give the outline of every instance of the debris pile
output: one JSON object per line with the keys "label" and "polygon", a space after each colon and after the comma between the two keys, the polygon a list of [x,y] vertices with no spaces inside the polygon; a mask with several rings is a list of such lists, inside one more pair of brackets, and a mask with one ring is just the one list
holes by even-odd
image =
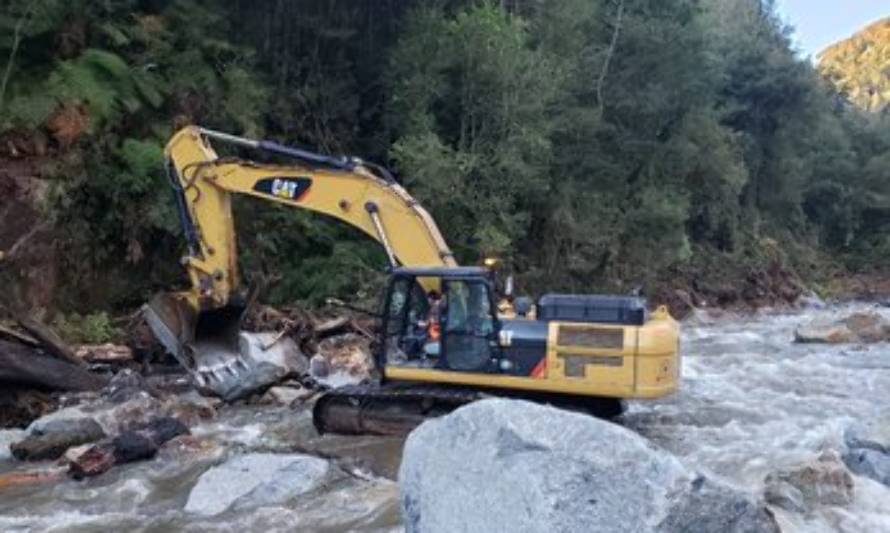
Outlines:
{"label": "debris pile", "polygon": [[9,319],[0,324],[0,428],[26,428],[4,431],[0,442],[5,458],[34,463],[37,469],[0,475],[0,486],[39,483],[66,475],[76,478],[96,476],[119,464],[148,459],[172,446],[168,453],[200,453],[202,438],[190,436],[190,428],[215,417],[218,404],[242,399],[250,403],[298,408],[316,397],[318,392],[330,386],[331,376],[356,383],[371,376],[370,347],[373,325],[348,316],[315,316],[299,308],[282,309],[253,305],[243,320],[246,342],[261,343],[252,351],[262,353],[262,360],[254,361],[250,379],[233,380],[228,390],[211,390],[189,380],[189,374],[145,335],[147,329],[141,321],[132,322],[124,345],[111,343],[70,345],[42,322],[3,310]]}

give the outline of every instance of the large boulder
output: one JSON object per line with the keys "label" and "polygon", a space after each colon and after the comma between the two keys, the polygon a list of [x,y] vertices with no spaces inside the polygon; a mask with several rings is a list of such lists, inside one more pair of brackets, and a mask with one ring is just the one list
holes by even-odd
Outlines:
{"label": "large boulder", "polygon": [[237,456],[218,466],[211,468],[201,476],[189,495],[185,510],[189,512],[207,516],[221,513],[230,508],[249,508],[283,503],[294,497],[317,488],[325,479],[329,470],[328,462],[320,458],[297,454],[285,455],[266,453],[252,453]]}
{"label": "large boulder", "polygon": [[523,401],[500,399],[489,399],[470,404],[446,416],[425,422],[407,439],[399,475],[403,516],[408,532],[505,531],[542,532],[561,531],[640,532],[653,531],[744,532],[779,531],[764,505],[743,493],[703,477],[685,467],[678,459],[625,428],[585,415]]}
{"label": "large boulder", "polygon": [[100,425],[91,418],[78,418],[54,420],[44,425],[39,429],[32,430],[30,434],[22,440],[11,445],[10,449],[14,457],[20,460],[38,460],[55,459],[63,455],[68,448],[97,441],[105,437],[105,433]]}
{"label": "large boulder", "polygon": [[798,326],[795,331],[795,342],[804,343],[826,343],[830,344],[851,343],[855,342],[868,343],[884,342],[890,340],[890,321],[880,314],[872,312],[858,312],[839,320],[818,319],[806,324]]}

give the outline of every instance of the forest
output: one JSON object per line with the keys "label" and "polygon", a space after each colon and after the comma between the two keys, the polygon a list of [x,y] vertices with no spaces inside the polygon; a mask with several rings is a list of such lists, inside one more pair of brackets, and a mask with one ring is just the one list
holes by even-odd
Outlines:
{"label": "forest", "polygon": [[[621,291],[636,287],[724,284],[777,264],[813,287],[838,274],[884,269],[890,249],[890,111],[859,108],[793,49],[791,34],[770,0],[251,0],[3,0],[0,18],[0,182],[6,231],[0,231],[4,283],[11,287],[36,286],[50,292],[39,304],[73,312],[132,309],[154,292],[186,281],[178,262],[184,246],[163,164],[163,145],[176,128],[189,123],[333,154],[350,154],[385,165],[430,210],[462,264],[478,264],[485,256],[497,256],[524,290]],[[332,221],[255,201],[239,200],[236,206],[242,269],[254,283],[264,284],[268,301],[317,303],[329,296],[370,299],[386,267],[386,257],[375,243]],[[13,197],[31,199],[28,209],[9,205]],[[52,274],[34,274],[37,264],[52,263]],[[28,225],[12,231],[13,218]]]}

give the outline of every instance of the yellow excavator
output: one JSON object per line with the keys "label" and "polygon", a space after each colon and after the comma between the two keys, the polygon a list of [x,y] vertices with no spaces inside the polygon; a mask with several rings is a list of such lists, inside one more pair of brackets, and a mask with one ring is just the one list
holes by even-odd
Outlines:
{"label": "yellow excavator", "polygon": [[[387,433],[406,422],[417,422],[488,394],[528,397],[610,416],[621,413],[622,399],[663,397],[677,390],[680,378],[679,325],[662,306],[650,313],[643,297],[547,294],[534,301],[517,297],[507,319],[499,310],[492,269],[475,266],[459,266],[431,216],[383,167],[354,158],[323,155],[269,141],[254,140],[193,126],[178,131],[165,147],[166,163],[188,251],[183,261],[192,286],[184,292],[159,294],[145,307],[145,315],[156,337],[187,368],[199,388],[224,397],[245,379],[253,379],[267,345],[245,341],[239,327],[246,299],[238,272],[232,194],[241,194],[319,213],[341,220],[363,232],[381,244],[390,262],[388,286],[382,298],[373,354],[379,381],[330,390],[315,403],[314,420],[320,431],[347,433]],[[288,159],[286,166],[216,155],[211,140]]]}

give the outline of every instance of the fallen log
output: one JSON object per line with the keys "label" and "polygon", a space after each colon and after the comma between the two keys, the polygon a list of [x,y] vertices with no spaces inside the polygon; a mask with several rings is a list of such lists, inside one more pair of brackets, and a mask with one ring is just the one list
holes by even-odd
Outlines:
{"label": "fallen log", "polygon": [[78,364],[46,355],[35,349],[21,344],[0,340],[0,383],[4,383],[27,386],[31,386],[53,390],[78,391],[98,390],[105,385],[106,380],[98,375],[91,373]]}
{"label": "fallen log", "polygon": [[24,316],[16,316],[15,319],[18,324],[37,340],[53,355],[61,359],[85,368],[84,362],[77,358],[74,352],[52,329],[38,321],[30,317]]}
{"label": "fallen log", "polygon": [[0,336],[2,336],[32,347],[36,347],[40,346],[39,341],[28,335],[24,334],[0,324]]}

